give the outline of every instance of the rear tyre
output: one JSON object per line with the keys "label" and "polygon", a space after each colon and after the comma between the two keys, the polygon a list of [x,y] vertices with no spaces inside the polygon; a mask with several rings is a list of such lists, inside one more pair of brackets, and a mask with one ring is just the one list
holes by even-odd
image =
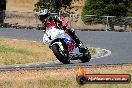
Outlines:
{"label": "rear tyre", "polygon": [[82,55],[84,56],[80,57],[80,59],[83,63],[88,62],[89,62],[91,58],[91,53],[90,55],[89,50],[86,51],[89,53]]}
{"label": "rear tyre", "polygon": [[51,48],[54,54],[58,60],[64,64],[69,64],[70,62],[69,57],[68,59],[68,52],[66,52],[67,55],[65,56],[61,54],[59,49],[59,45],[55,44],[54,45],[53,44]]}

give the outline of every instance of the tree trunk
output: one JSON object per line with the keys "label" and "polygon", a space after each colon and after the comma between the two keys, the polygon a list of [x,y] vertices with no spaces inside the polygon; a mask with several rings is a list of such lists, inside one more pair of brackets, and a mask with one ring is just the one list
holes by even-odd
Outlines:
{"label": "tree trunk", "polygon": [[6,4],[6,0],[0,0],[0,23],[4,23],[5,16]]}
{"label": "tree trunk", "polygon": [[5,15],[5,10],[1,10],[3,11],[0,11],[0,23],[4,23]]}

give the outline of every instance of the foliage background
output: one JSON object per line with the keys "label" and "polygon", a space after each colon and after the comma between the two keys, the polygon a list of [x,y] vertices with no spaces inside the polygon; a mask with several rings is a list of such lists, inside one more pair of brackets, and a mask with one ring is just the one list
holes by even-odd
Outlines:
{"label": "foliage background", "polygon": [[41,9],[46,9],[44,8],[48,9],[53,12],[57,12],[57,13],[62,11],[62,8],[66,8],[64,9],[69,8],[70,8],[70,7],[72,0],[39,0],[35,5],[36,8],[33,10],[37,11]]}
{"label": "foliage background", "polygon": [[85,5],[83,11],[83,15],[88,14],[92,15],[105,16],[117,16],[121,17],[128,16],[132,16],[132,1],[130,0],[86,0]]}
{"label": "foliage background", "polygon": [[[85,23],[90,24],[97,23],[97,24],[99,23],[108,24],[110,30],[115,30],[114,27],[114,25],[117,25],[124,26],[125,31],[127,27],[127,25],[131,26],[132,24],[132,19],[130,18],[124,18],[127,17],[131,17],[132,15],[132,1],[130,0],[86,0],[85,3],[85,5],[82,12],[82,19],[84,22]],[[84,15],[97,15],[95,16],[85,17]],[[105,16],[112,16],[108,18],[108,22],[107,19]]]}

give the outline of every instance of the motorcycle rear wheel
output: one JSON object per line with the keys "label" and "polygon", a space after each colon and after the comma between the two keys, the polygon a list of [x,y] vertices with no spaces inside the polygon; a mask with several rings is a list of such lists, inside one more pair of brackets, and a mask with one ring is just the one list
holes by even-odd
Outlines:
{"label": "motorcycle rear wheel", "polygon": [[[55,44],[54,45],[53,44],[51,48],[54,54],[58,60],[64,64],[69,64],[70,62],[69,58],[68,57],[68,52],[66,53],[67,55],[65,56],[61,54],[59,49],[59,45]],[[66,58],[66,56],[67,56],[67,57]]]}

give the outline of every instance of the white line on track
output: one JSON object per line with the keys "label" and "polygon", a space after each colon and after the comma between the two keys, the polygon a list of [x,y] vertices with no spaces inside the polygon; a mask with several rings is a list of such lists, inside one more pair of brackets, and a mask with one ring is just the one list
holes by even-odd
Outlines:
{"label": "white line on track", "polygon": [[36,64],[38,66],[41,64]]}
{"label": "white line on track", "polygon": [[21,67],[19,66],[14,66],[17,67]]}
{"label": "white line on track", "polygon": [[[106,49],[96,48],[97,51],[97,55],[94,55],[91,59],[98,59],[98,58],[103,58],[103,57],[106,57],[108,56],[111,55],[111,51]],[[107,53],[103,55],[99,55],[99,54],[101,54],[101,52],[103,52],[103,51]],[[98,56],[99,55],[99,56]]]}
{"label": "white line on track", "polygon": [[7,38],[5,39],[10,39],[16,41],[26,41],[37,42],[37,41],[28,40],[20,39],[11,38]]}
{"label": "white line on track", "polygon": [[30,65],[24,65],[28,67]]}
{"label": "white line on track", "polygon": [[45,64],[50,64],[50,62],[45,62]]}
{"label": "white line on track", "polygon": [[103,56],[104,57],[111,55],[111,51],[110,50],[102,49],[104,50],[108,53]]}

